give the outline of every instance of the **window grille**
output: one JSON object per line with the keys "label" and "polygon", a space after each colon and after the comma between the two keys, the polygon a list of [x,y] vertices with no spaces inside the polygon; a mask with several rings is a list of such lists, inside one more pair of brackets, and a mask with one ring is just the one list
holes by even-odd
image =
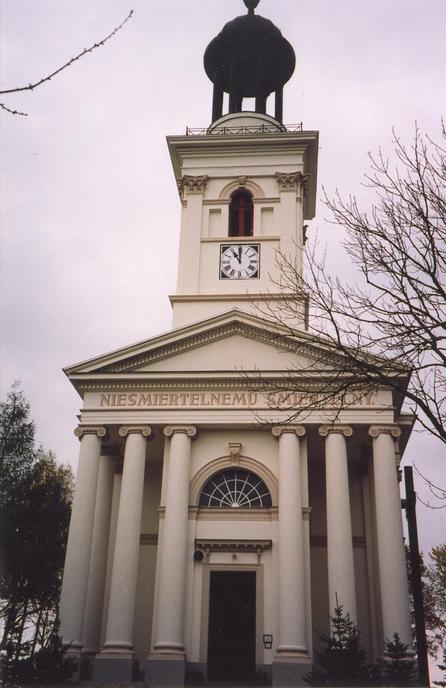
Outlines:
{"label": "window grille", "polygon": [[218,473],[208,480],[201,493],[199,502],[199,506],[206,507],[235,508],[266,507],[271,507],[272,503],[270,492],[263,481],[253,473],[245,470],[235,469],[229,469]]}

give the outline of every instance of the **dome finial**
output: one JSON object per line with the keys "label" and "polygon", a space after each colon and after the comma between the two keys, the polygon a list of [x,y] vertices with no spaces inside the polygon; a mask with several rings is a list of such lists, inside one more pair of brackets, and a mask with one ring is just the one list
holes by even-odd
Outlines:
{"label": "dome finial", "polygon": [[254,11],[258,4],[259,4],[260,0],[244,0],[245,5],[248,9],[248,14],[250,15],[254,15]]}

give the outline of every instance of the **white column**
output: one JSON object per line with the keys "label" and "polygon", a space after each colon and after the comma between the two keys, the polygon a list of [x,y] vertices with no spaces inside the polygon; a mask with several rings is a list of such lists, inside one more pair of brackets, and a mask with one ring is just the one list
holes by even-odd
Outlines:
{"label": "white column", "polygon": [[79,427],[75,430],[75,434],[80,440],[80,449],[78,469],[67,546],[60,604],[61,632],[64,643],[70,643],[70,652],[76,653],[82,649],[82,633],[83,617],[87,588],[94,517],[98,469],[101,450],[101,439],[107,434],[104,427]]}
{"label": "white column", "polygon": [[166,505],[161,556],[157,633],[154,647],[155,652],[171,654],[184,654],[184,622],[187,558],[189,486],[190,468],[191,440],[196,434],[196,428],[189,426],[173,426],[164,428],[165,437],[170,437],[169,468],[167,480]]}
{"label": "white column", "polygon": [[151,433],[150,426],[137,427],[120,427],[119,435],[126,438],[123,472],[113,562],[109,604],[105,642],[101,653],[133,655],[133,626],[140,543],[141,520],[144,486],[145,461],[147,445],[147,439]]}
{"label": "white column", "polygon": [[276,179],[278,183],[280,198],[280,203],[278,207],[279,215],[279,225],[281,229],[280,246],[280,251],[283,256],[287,258],[300,274],[302,270],[302,258],[303,250],[302,237],[301,233],[303,229],[303,206],[304,190],[306,178],[299,170],[295,172],[276,172]]}
{"label": "white column", "polygon": [[391,425],[387,426],[372,426],[368,432],[373,439],[373,465],[379,570],[384,638],[391,638],[396,631],[404,644],[412,645],[407,574],[403,535],[401,505],[395,453],[395,440],[402,434],[398,427]]}
{"label": "white column", "polygon": [[300,438],[305,434],[304,426],[273,427],[273,435],[279,438],[279,509],[278,534],[279,556],[279,635],[277,655],[297,659],[307,656],[306,637],[305,572],[304,538],[303,529],[300,451]]}
{"label": "white column", "polygon": [[199,278],[200,244],[202,228],[203,201],[205,190],[209,177],[205,175],[198,176],[184,175],[179,184],[183,206],[181,224],[179,252],[179,264],[177,288],[178,293],[192,293],[199,290]]}
{"label": "white column", "polygon": [[99,649],[106,572],[112,498],[115,464],[114,457],[109,455],[101,455],[99,465],[97,491],[88,582],[84,616],[83,635],[82,639],[83,645],[83,652],[94,655]]}
{"label": "white column", "polygon": [[345,614],[349,614],[352,621],[357,624],[357,614],[353,546],[348,471],[347,451],[346,438],[352,436],[352,429],[348,426],[322,426],[318,431],[325,439],[327,534],[328,583],[329,591],[329,610],[331,616],[336,606],[342,605]]}

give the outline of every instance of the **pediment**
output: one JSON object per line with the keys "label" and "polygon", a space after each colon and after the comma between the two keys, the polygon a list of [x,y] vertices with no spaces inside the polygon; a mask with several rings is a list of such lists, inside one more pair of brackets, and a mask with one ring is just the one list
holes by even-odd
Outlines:
{"label": "pediment", "polygon": [[69,377],[90,376],[143,375],[152,374],[205,372],[284,371],[291,368],[321,371],[328,368],[327,349],[306,333],[276,327],[267,321],[254,315],[235,310],[193,325],[181,328],[67,368],[65,372]]}

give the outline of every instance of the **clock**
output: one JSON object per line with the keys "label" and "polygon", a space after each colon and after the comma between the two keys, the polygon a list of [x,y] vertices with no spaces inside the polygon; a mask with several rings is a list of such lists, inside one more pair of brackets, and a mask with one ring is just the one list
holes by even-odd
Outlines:
{"label": "clock", "polygon": [[225,244],[220,246],[220,279],[250,279],[259,277],[260,257],[260,248],[259,244],[250,244],[245,243],[241,244]]}

